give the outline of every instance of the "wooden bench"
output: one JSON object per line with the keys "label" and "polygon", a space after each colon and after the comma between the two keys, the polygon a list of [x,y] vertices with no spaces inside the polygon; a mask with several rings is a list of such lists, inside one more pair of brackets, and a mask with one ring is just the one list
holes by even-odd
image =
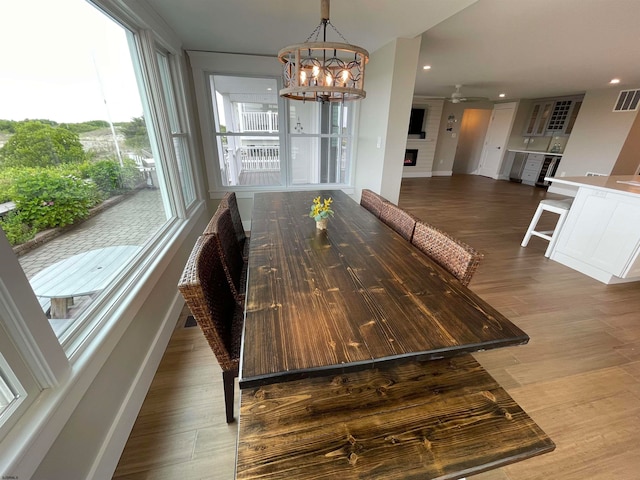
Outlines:
{"label": "wooden bench", "polygon": [[242,390],[236,473],[237,480],[297,479],[338,478],[342,480],[359,479],[457,479],[499,467],[553,450],[556,446],[519,406],[475,360],[470,354],[447,359],[418,362],[268,385]]}

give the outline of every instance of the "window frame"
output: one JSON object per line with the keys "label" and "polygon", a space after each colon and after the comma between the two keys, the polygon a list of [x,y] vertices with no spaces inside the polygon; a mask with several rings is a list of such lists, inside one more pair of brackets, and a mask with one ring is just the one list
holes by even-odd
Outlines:
{"label": "window frame", "polygon": [[[282,78],[268,75],[229,74],[216,72],[205,72],[207,89],[208,107],[212,128],[207,130],[215,150],[210,154],[216,164],[212,172],[215,179],[216,190],[240,193],[257,191],[353,188],[353,177],[355,161],[355,151],[357,107],[357,102],[349,102],[349,126],[347,134],[337,133],[324,133],[320,131],[316,133],[294,133],[290,122],[291,100],[277,96],[278,119],[278,132],[253,135],[242,132],[221,132],[218,114],[217,101],[214,97],[215,76],[226,76],[274,80],[279,91],[282,87]],[[218,139],[225,137],[252,137],[250,136],[272,137],[278,139],[280,152],[280,174],[281,184],[277,185],[225,185],[220,173],[221,167],[220,150],[218,146]],[[340,143],[344,138],[349,142],[348,152],[351,156],[348,167],[345,173],[346,182],[304,183],[294,183],[293,173],[292,142],[297,138],[304,138],[317,139],[318,145],[318,159],[322,160],[320,151],[323,140],[335,140]],[[315,113],[319,126],[322,125],[324,111],[331,115],[331,108],[325,108],[321,106]],[[342,108],[339,117],[341,121],[344,117]]]}
{"label": "window frame", "polygon": [[[163,91],[170,135],[173,141],[173,162],[178,170],[178,175],[181,181],[180,188],[184,210],[187,212],[194,206],[201,195],[195,181],[194,173],[193,154],[194,150],[191,133],[192,129],[189,123],[186,113],[185,83],[179,58],[164,48],[156,42],[156,60],[159,55],[166,60],[166,65],[161,65],[158,60],[159,77]],[[180,140],[182,150],[186,157],[182,163],[175,151],[177,147],[175,143],[176,139]],[[180,172],[179,165],[186,167],[185,176]],[[190,190],[191,198],[187,198],[186,190]],[[184,189],[186,182],[188,188]]]}
{"label": "window frame", "polygon": [[[352,141],[348,183],[302,184],[291,184],[291,178],[289,143],[288,136],[281,140],[281,149],[285,149],[286,183],[278,186],[244,185],[224,186],[220,177],[218,151],[213,133],[215,128],[215,119],[212,107],[214,103],[209,82],[209,76],[216,75],[245,76],[276,79],[280,90],[282,83],[282,73],[276,57],[271,57],[213,52],[187,51],[192,69],[197,105],[208,107],[198,109],[202,138],[203,153],[205,160],[210,198],[219,199],[227,192],[232,191],[240,198],[253,198],[254,193],[259,192],[297,190],[323,190],[340,189],[349,194],[355,193],[355,180],[360,106],[358,102],[350,102],[354,109],[352,120]],[[279,102],[285,103],[284,107],[279,107],[280,122],[285,122],[285,127],[281,127],[280,134],[289,133],[288,104],[289,100],[279,97]]]}
{"label": "window frame", "polygon": [[286,133],[287,123],[282,113],[283,109],[287,107],[282,97],[278,96],[276,103],[278,110],[278,132],[274,133],[266,132],[262,132],[258,135],[242,132],[219,132],[219,128],[220,124],[217,115],[217,102],[213,95],[212,90],[215,76],[226,76],[250,78],[274,80],[278,91],[282,88],[282,83],[281,78],[269,75],[222,74],[210,72],[207,76],[208,94],[209,102],[207,103],[209,113],[211,117],[213,129],[206,130],[212,138],[212,143],[215,149],[213,153],[216,163],[214,170],[216,182],[216,189],[228,191],[251,191],[264,188],[266,190],[279,190],[285,188],[289,184],[290,172],[287,161],[283,167],[282,157],[280,160],[281,164],[280,171],[280,185],[225,185],[220,174],[220,168],[221,164],[219,156],[219,150],[217,146],[218,138],[227,137],[253,137],[257,136],[266,137],[270,137],[278,139],[280,156],[290,157],[287,142],[283,135]]}
{"label": "window frame", "polygon": [[[355,154],[357,106],[356,102],[348,102],[350,110],[348,114],[349,128],[348,134],[336,133],[322,133],[323,115],[323,111],[326,109],[330,118],[332,110],[331,107],[336,104],[324,104],[320,106],[315,114],[315,119],[319,128],[317,133],[305,133],[299,132],[293,133],[291,126],[291,100],[287,100],[286,104],[287,108],[287,119],[289,122],[287,135],[288,147],[291,156],[293,152],[293,140],[299,138],[304,138],[317,139],[318,145],[318,159],[322,162],[321,147],[321,143],[325,140],[330,140],[334,139],[340,144],[344,138],[348,141],[347,154],[351,156],[348,168],[344,171],[347,181],[343,182],[321,183],[314,184],[300,183],[294,183],[293,176],[293,162],[289,162],[291,183],[290,187],[305,186],[309,185],[316,186],[322,186],[326,185],[332,188],[340,188],[346,186],[353,186],[353,178],[355,159]],[[344,108],[340,108],[338,128],[341,128],[342,121],[344,118]],[[329,159],[335,161],[339,159]]]}

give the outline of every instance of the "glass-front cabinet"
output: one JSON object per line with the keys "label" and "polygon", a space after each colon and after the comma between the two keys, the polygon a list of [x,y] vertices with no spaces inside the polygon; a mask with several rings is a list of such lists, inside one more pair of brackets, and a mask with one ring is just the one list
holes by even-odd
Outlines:
{"label": "glass-front cabinet", "polygon": [[528,120],[525,125],[524,136],[565,136],[570,135],[582,103],[582,96],[576,96],[572,97],[554,98],[534,103]]}

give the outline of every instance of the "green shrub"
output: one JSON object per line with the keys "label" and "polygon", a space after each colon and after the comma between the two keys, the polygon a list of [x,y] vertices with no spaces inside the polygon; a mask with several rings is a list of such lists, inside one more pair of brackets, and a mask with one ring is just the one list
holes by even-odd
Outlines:
{"label": "green shrub", "polygon": [[15,126],[16,133],[10,137],[0,149],[0,166],[7,167],[17,166],[36,167],[43,167],[68,163],[79,163],[83,161],[85,156],[82,145],[79,139],[78,135],[64,128],[54,127],[38,121],[28,121]]}
{"label": "green shrub", "polygon": [[102,160],[89,164],[89,165],[84,172],[93,180],[97,187],[106,199],[121,190],[121,170],[120,166],[116,161],[108,160]]}
{"label": "green shrub", "polygon": [[38,230],[69,225],[88,216],[89,209],[100,201],[99,192],[94,182],[89,180],[84,180],[73,174],[67,174],[59,169],[50,168],[48,169],[24,169],[14,178],[14,182],[11,188],[11,197],[16,204],[16,208],[24,222]]}
{"label": "green shrub", "polygon": [[11,187],[13,183],[13,179],[16,174],[16,169],[10,168],[5,169],[0,169],[0,203],[8,202],[12,200],[10,195]]}
{"label": "green shrub", "polygon": [[0,227],[5,233],[10,244],[13,246],[26,242],[35,236],[36,230],[25,223],[20,215],[14,211],[8,213],[0,219]]}
{"label": "green shrub", "polygon": [[129,158],[125,158],[123,161],[122,174],[122,187],[127,190],[130,190],[134,188],[144,180],[143,174],[140,171],[135,161]]}
{"label": "green shrub", "polygon": [[82,165],[81,170],[83,176],[87,176],[93,180],[103,195],[107,197],[123,193],[132,189],[141,181],[141,175],[134,161],[130,159],[124,159],[122,168],[117,160],[113,159],[101,160]]}

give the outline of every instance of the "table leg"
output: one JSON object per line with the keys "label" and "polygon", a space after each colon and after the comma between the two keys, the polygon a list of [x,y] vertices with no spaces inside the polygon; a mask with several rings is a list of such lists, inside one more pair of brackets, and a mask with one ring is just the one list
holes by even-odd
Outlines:
{"label": "table leg", "polygon": [[51,305],[50,314],[51,318],[57,318],[59,319],[63,318],[67,318],[68,314],[69,298],[51,298]]}

